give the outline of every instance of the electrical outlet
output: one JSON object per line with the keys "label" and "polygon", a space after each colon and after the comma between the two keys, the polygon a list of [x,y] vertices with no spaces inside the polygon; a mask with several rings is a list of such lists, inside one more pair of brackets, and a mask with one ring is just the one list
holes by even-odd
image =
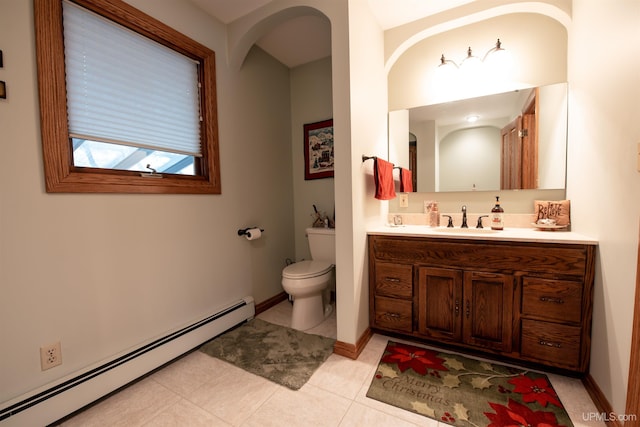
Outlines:
{"label": "electrical outlet", "polygon": [[407,193],[400,193],[399,196],[399,207],[404,208],[408,207],[409,203],[409,197]]}
{"label": "electrical outlet", "polygon": [[61,346],[60,342],[56,342],[42,347],[40,348],[41,364],[41,370],[46,370],[62,364]]}

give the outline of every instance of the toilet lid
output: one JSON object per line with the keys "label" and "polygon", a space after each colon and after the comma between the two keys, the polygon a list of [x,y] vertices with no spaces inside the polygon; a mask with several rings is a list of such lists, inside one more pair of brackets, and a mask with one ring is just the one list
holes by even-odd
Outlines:
{"label": "toilet lid", "polygon": [[289,265],[283,271],[283,277],[291,279],[302,279],[314,277],[322,275],[328,272],[332,269],[333,265],[327,262],[310,260],[306,260]]}

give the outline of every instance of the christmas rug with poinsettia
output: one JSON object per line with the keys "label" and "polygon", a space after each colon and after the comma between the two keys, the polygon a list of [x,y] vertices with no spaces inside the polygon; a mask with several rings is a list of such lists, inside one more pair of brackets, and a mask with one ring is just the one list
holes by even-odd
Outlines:
{"label": "christmas rug with poinsettia", "polygon": [[492,427],[507,426],[573,426],[570,419],[547,376],[543,374],[485,361],[416,346],[389,341],[367,393],[367,397],[455,426],[488,426]]}

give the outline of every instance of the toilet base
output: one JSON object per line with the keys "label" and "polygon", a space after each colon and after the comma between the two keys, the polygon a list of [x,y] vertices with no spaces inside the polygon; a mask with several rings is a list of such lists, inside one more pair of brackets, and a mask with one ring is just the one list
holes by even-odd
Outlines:
{"label": "toilet base", "polygon": [[314,327],[321,323],[325,318],[325,313],[328,314],[331,312],[326,313],[323,298],[323,292],[318,292],[317,294],[304,297],[294,297],[292,313],[291,328],[302,331],[304,331]]}

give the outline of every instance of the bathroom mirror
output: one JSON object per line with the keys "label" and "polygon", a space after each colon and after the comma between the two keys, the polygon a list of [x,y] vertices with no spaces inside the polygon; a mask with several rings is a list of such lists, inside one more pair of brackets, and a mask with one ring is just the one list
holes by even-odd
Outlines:
{"label": "bathroom mirror", "polygon": [[390,141],[389,151],[409,151],[408,164],[398,165],[413,170],[415,192],[487,191],[518,189],[564,189],[566,180],[567,100],[567,83],[560,83],[536,88],[525,88],[504,93],[434,105],[413,108],[408,110],[409,136],[407,141]]}

